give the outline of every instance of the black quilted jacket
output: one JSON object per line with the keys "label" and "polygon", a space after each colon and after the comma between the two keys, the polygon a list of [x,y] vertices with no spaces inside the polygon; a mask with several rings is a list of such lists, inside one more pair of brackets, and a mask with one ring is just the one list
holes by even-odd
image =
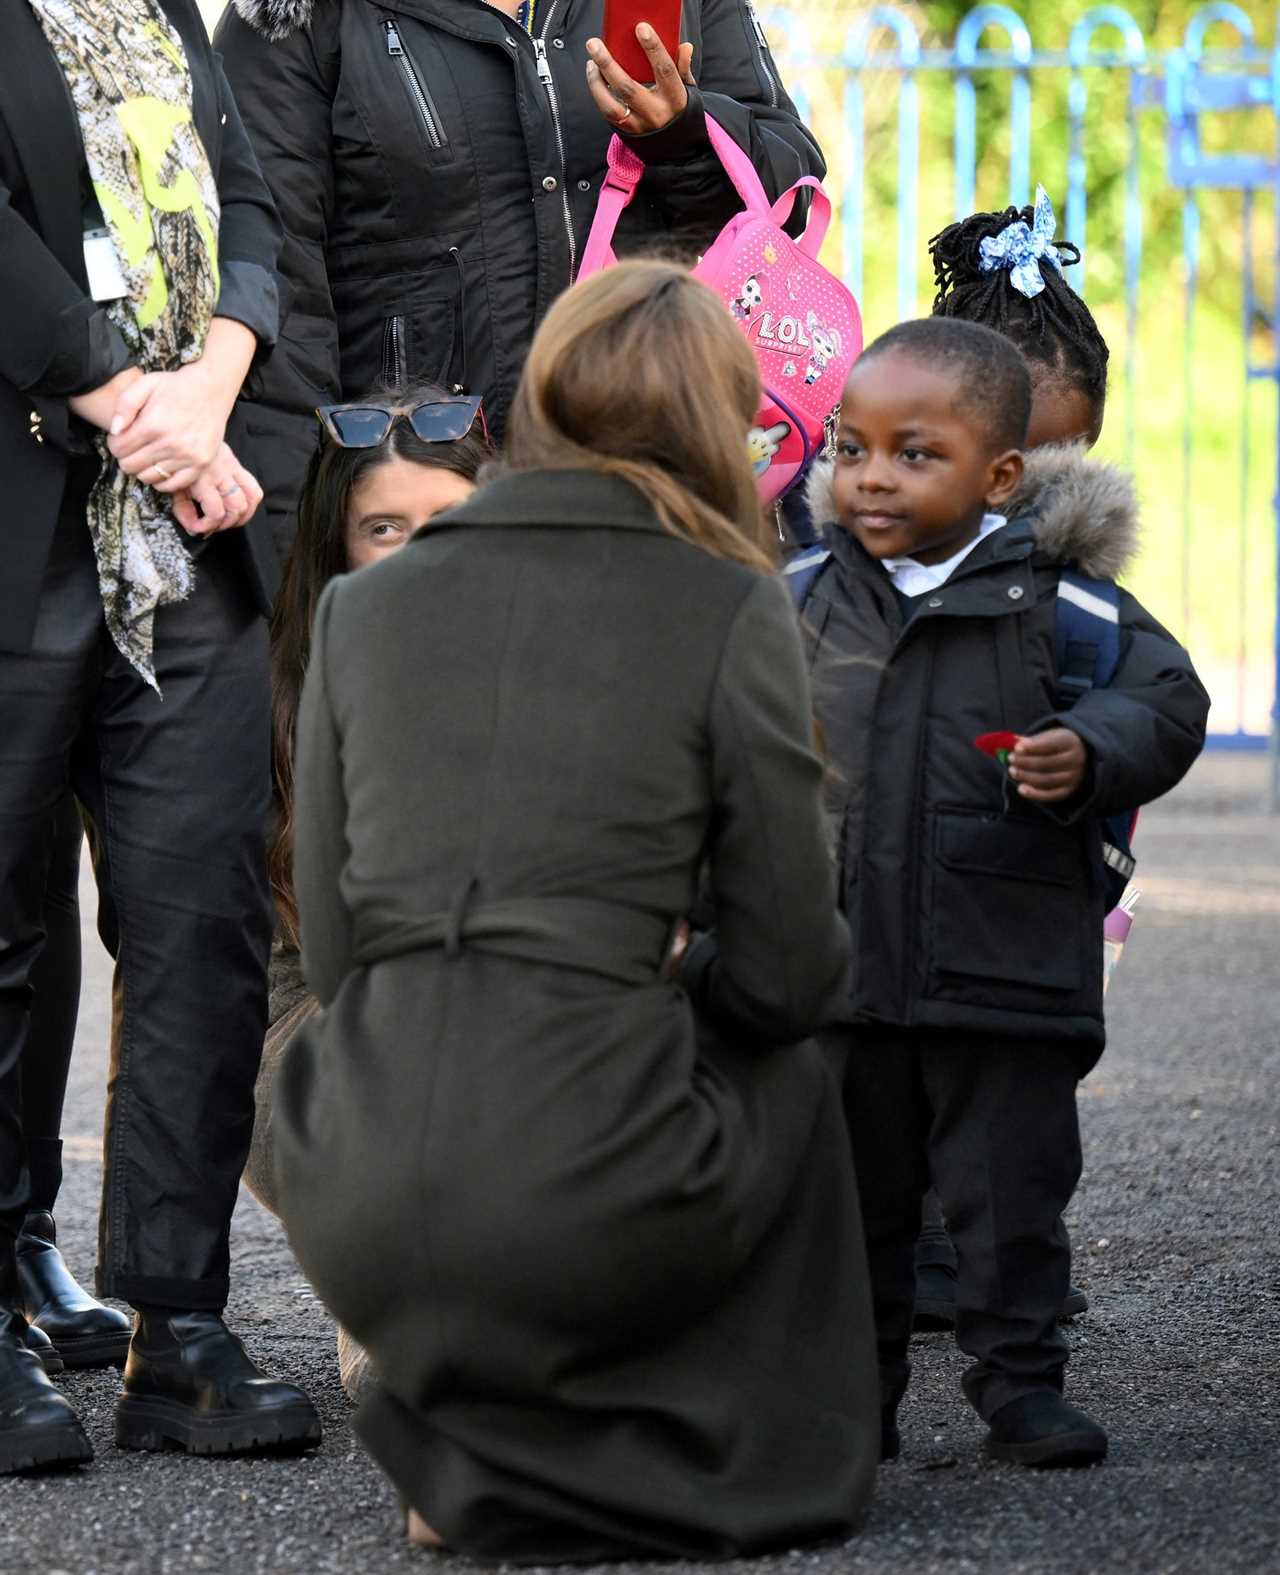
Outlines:
{"label": "black quilted jacket", "polygon": [[[500,435],[534,328],[556,295],[571,282],[596,206],[610,130],[590,99],[585,80],[586,40],[602,31],[603,0],[536,0],[533,38],[485,0],[234,0],[215,40],[288,235],[282,270],[292,290],[292,307],[258,407],[264,480],[278,491],[299,461],[285,454],[292,432],[314,441],[313,405],[338,396],[356,397],[381,378],[437,381],[483,394],[491,428]],[[818,147],[795,113],[747,0],[684,0],[685,35],[695,46],[694,69],[700,85],[684,115],[668,129],[637,141],[652,168],[618,235],[623,252],[654,241],[694,249],[705,245],[741,205],[707,143],[699,106],[705,106],[750,154],[771,196],[824,167]]]}

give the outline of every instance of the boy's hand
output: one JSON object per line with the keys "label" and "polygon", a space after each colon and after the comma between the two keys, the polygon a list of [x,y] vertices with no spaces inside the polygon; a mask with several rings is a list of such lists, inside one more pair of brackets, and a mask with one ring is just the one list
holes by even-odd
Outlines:
{"label": "boy's hand", "polygon": [[1010,757],[1009,775],[1018,785],[1018,794],[1034,803],[1057,803],[1070,799],[1079,792],[1084,783],[1089,763],[1088,749],[1079,736],[1069,729],[1059,727],[1019,740]]}

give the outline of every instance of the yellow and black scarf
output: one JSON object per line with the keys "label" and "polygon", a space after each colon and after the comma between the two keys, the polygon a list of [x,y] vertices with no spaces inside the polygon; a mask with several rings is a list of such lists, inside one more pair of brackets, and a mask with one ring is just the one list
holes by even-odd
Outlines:
{"label": "yellow and black scarf", "polygon": [[[181,39],[155,0],[29,0],[65,77],[78,116],[89,173],[128,285],[128,295],[105,306],[143,371],[170,371],[201,357],[219,291],[217,240],[220,208],[214,175],[192,118],[192,84]],[[117,647],[154,688],[153,617],[158,607],[187,599],[194,587],[194,567],[172,518],[170,500],[120,471],[100,436],[103,469],[89,499],[88,512],[107,626]]]}

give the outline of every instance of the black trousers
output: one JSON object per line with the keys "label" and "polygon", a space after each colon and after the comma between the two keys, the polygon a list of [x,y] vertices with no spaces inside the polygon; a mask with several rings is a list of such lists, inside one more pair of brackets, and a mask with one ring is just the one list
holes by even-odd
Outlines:
{"label": "black trousers", "polygon": [[30,1179],[30,1209],[54,1212],[62,1178],[61,1122],[75,1036],[81,988],[81,921],[78,890],[84,827],[75,797],[68,791],[52,817],[49,833],[49,862],[43,918],[46,940],[30,976],[31,991],[30,1018],[21,1063],[22,1125]]}
{"label": "black trousers", "polygon": [[157,614],[155,636],[159,697],[119,655],[105,630],[83,503],[90,477],[81,469],[71,477],[43,585],[33,647],[26,655],[0,653],[0,1007],[0,1277],[6,1275],[13,1237],[32,1198],[21,1094],[32,990],[45,940],[44,911],[56,815],[70,788],[85,808],[99,889],[99,930],[116,961],[98,1292],[140,1303],[219,1309],[228,1295],[229,1223],[251,1134],[254,1083],[266,1021],[266,972],[271,928],[264,832],[269,804],[269,698],[267,635],[232,543],[215,538],[200,557],[194,596]]}
{"label": "black trousers", "polygon": [[859,1027],[828,1033],[828,1047],[845,1053],[844,1099],[862,1205],[876,1325],[883,1406],[895,1406],[907,1387],[915,1283],[915,1243],[921,1228],[921,1200],[931,1183],[938,1195],[958,1258],[956,1339],[973,1363],[963,1376],[964,1392],[985,1420],[1008,1401],[1035,1390],[1062,1390],[1068,1348],[1057,1322],[1070,1279],[1070,1246],[1061,1218],[1080,1176],[1081,1154],[1076,1099],[1080,1055],[1072,1044],[1027,1043],[966,1035]]}

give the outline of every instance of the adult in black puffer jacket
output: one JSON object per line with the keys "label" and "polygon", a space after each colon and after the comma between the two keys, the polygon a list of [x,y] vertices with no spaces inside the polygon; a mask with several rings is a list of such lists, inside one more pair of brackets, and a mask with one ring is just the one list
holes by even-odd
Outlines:
{"label": "adult in black puffer jacket", "polygon": [[[612,127],[590,97],[586,42],[603,31],[603,0],[535,0],[530,33],[497,5],[468,0],[234,0],[215,40],[288,236],[281,268],[292,291],[292,307],[250,419],[258,440],[247,459],[265,486],[279,543],[287,541],[297,487],[315,439],[314,405],[363,395],[377,381],[432,381],[483,395],[490,428],[499,439],[533,331],[554,298],[571,282],[595,211]],[[695,48],[685,111],[663,129],[631,140],[651,169],[617,233],[620,253],[655,244],[694,252],[704,246],[742,205],[706,141],[702,110],[710,111],[750,155],[771,197],[826,166],[784,89],[749,0],[685,0],[682,34]]]}

